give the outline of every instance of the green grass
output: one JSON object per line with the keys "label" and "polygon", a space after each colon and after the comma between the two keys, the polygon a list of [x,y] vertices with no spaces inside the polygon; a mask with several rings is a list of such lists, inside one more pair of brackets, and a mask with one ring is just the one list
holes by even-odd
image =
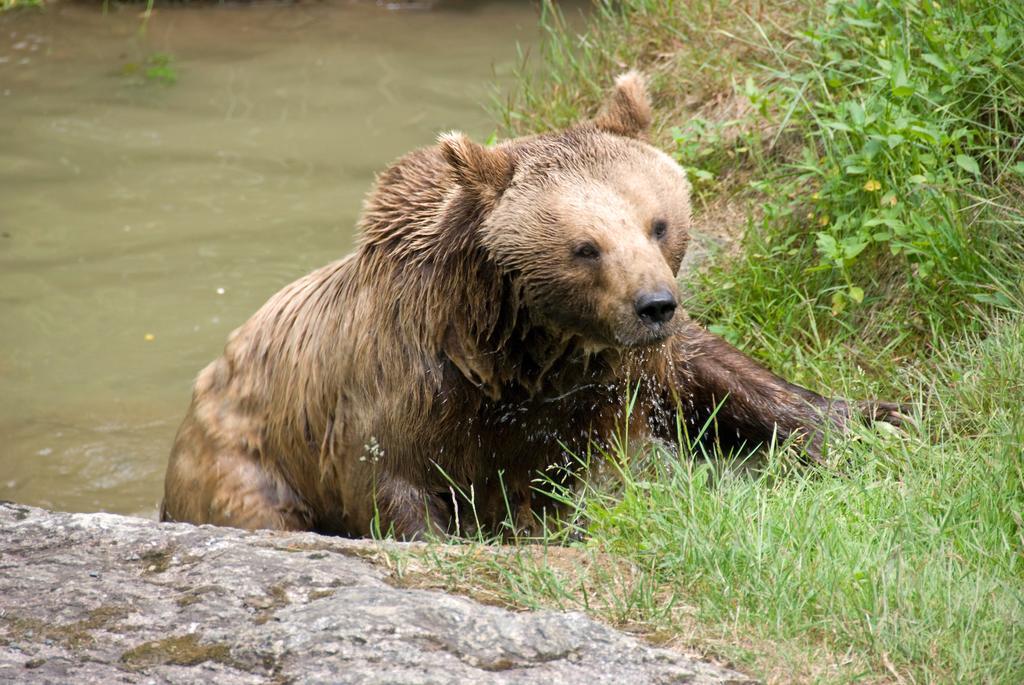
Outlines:
{"label": "green grass", "polygon": [[588,493],[586,504],[592,534],[605,548],[637,562],[661,586],[681,588],[708,624],[738,623],[764,640],[810,639],[839,654],[852,649],[880,671],[887,661],[913,680],[952,682],[1024,682],[1024,598],[1021,513],[1024,509],[1024,472],[1021,459],[1024,427],[1020,409],[1024,394],[1024,318],[996,324],[985,339],[968,339],[935,352],[928,373],[909,386],[928,406],[920,434],[906,435],[863,431],[832,456],[833,468],[796,469],[787,453],[772,452],[764,469],[751,476],[720,462],[657,461],[646,473],[628,472],[619,491]]}
{"label": "green grass", "polygon": [[579,608],[666,642],[718,656],[772,682],[1024,682],[1024,122],[1024,5],[1015,0],[787,2],[627,0],[597,3],[583,35],[575,35],[549,6],[541,16],[546,43],[494,111],[510,135],[557,127],[591,114],[614,75],[637,65],[651,76],[656,112],[654,139],[691,171],[699,221],[725,204],[747,218],[728,228],[738,240],[688,279],[690,313],[791,380],[827,393],[911,401],[919,407],[918,428],[903,432],[861,429],[832,452],[827,466],[806,467],[781,446],[770,450],[756,469],[730,457],[690,460],[659,453],[606,455],[612,478],[597,479],[573,500],[589,522],[586,541],[564,548],[555,534],[544,545],[433,547],[422,558],[400,560],[403,573],[513,606]]}
{"label": "green grass", "polygon": [[0,12],[24,8],[40,8],[44,7],[44,0],[0,0]]}

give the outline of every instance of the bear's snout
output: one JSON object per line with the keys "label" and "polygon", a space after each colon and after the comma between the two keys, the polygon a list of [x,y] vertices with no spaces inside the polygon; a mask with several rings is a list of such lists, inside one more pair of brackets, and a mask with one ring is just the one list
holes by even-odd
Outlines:
{"label": "bear's snout", "polygon": [[664,289],[651,292],[644,292],[637,296],[634,302],[635,312],[642,322],[649,326],[666,323],[673,318],[677,305],[676,297],[672,292]]}

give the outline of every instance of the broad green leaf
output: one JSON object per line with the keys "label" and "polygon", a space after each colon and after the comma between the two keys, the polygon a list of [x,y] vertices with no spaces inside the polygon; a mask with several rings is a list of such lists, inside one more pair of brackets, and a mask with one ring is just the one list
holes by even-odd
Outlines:
{"label": "broad green leaf", "polygon": [[901,63],[897,62],[891,76],[892,84],[892,92],[895,97],[903,98],[912,95],[915,89],[909,80],[904,65]]}
{"label": "broad green leaf", "polygon": [[937,55],[930,53],[926,53],[921,56],[924,61],[934,66],[944,72],[948,72],[948,67],[944,61]]}
{"label": "broad green leaf", "polygon": [[859,127],[864,125],[865,121],[865,115],[863,107],[857,101],[850,101],[847,106],[851,119],[855,125]]}
{"label": "broad green leaf", "polygon": [[[921,125],[915,124],[909,127],[909,132],[915,135],[915,137],[924,139],[934,144],[938,144],[940,139],[940,135],[938,132]],[[925,156],[922,155],[922,162]]]}
{"label": "broad green leaf", "polygon": [[839,257],[839,252],[838,245],[835,238],[827,233],[819,232],[817,235],[817,239],[816,243],[818,248],[823,255],[830,259],[835,259]]}
{"label": "broad green leaf", "polygon": [[837,291],[831,296],[832,306],[832,311],[833,315],[838,315],[845,309],[846,303],[846,299],[843,292]]}
{"label": "broad green leaf", "polygon": [[858,19],[851,17],[844,18],[845,23],[858,27],[872,29],[879,28],[880,25],[876,22],[868,20]]}
{"label": "broad green leaf", "polygon": [[878,217],[864,221],[862,225],[866,228],[869,228],[881,225],[887,226],[895,230],[903,227],[903,222],[898,219],[890,217]]}
{"label": "broad green leaf", "polygon": [[842,244],[843,254],[844,258],[848,260],[852,259],[862,252],[868,243],[858,238],[846,238]]}
{"label": "broad green leaf", "polygon": [[828,121],[823,124],[830,129],[848,132],[852,132],[853,130],[851,127],[844,123],[837,121]]}
{"label": "broad green leaf", "polygon": [[973,158],[967,155],[960,154],[955,157],[955,160],[958,165],[965,170],[975,175],[980,175],[980,170],[978,164]]}
{"label": "broad green leaf", "polygon": [[1003,293],[998,291],[993,293],[975,293],[970,296],[978,302],[1009,308],[1012,304],[1009,298]]}

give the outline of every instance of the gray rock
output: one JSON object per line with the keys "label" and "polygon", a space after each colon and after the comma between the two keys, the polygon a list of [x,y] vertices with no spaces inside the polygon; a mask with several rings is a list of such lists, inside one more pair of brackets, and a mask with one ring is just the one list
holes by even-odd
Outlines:
{"label": "gray rock", "polygon": [[375,543],[302,534],[256,533],[179,524],[163,524],[106,514],[65,514],[0,502],[0,682],[69,683],[266,683],[270,682],[393,683],[748,683],[744,676],[646,644],[577,613],[516,613],[436,591],[393,588],[383,570],[363,559]]}

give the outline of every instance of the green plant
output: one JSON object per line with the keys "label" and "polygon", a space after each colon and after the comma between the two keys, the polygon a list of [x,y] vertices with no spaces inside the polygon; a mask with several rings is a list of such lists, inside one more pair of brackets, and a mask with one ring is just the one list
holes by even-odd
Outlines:
{"label": "green plant", "polygon": [[167,85],[171,85],[177,82],[178,75],[176,70],[174,56],[167,53],[155,52],[146,57],[141,63],[131,62],[124,64],[121,69],[121,75],[134,77],[141,76],[143,81]]}
{"label": "green plant", "polygon": [[157,52],[152,54],[147,58],[144,72],[145,78],[149,81],[162,83],[166,85],[171,85],[177,81],[177,72],[174,65],[174,58],[171,54]]}
{"label": "green plant", "polygon": [[44,0],[0,0],[0,12],[12,10],[18,8],[41,8],[45,6]]}
{"label": "green plant", "polygon": [[823,21],[805,34],[799,62],[781,55],[782,67],[772,69],[774,95],[787,107],[788,125],[799,130],[804,141],[785,181],[785,190],[797,199],[792,219],[811,223],[822,268],[835,269],[846,287],[832,291],[832,310],[839,314],[849,303],[862,304],[866,288],[879,285],[875,274],[890,267],[898,270],[903,285],[915,293],[949,290],[957,296],[1005,308],[1017,294],[992,277],[1004,225],[1024,222],[1024,207],[1018,197],[1024,182],[1024,6],[1014,0],[944,3],[925,0],[829,2]]}
{"label": "green plant", "polygon": [[722,161],[717,157],[721,151],[722,134],[721,130],[725,125],[695,117],[689,120],[682,126],[672,127],[670,131],[676,148],[675,157],[687,170],[693,184],[709,184],[715,179]]}

